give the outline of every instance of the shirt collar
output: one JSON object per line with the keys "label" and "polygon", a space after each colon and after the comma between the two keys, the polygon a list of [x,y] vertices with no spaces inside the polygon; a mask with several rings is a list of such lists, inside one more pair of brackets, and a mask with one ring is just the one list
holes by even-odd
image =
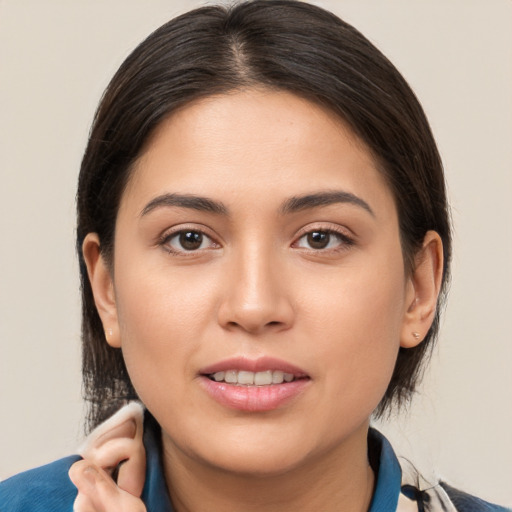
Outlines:
{"label": "shirt collar", "polygon": [[370,462],[376,477],[376,484],[369,512],[386,512],[392,510],[396,510],[401,489],[401,467],[390,443],[381,433],[371,427],[368,436],[368,446]]}
{"label": "shirt collar", "polygon": [[147,512],[174,512],[168,492],[165,480],[161,456],[162,449],[161,436],[161,430],[155,419],[146,411],[144,426],[144,444],[146,452],[146,478],[143,492],[141,497],[146,506]]}

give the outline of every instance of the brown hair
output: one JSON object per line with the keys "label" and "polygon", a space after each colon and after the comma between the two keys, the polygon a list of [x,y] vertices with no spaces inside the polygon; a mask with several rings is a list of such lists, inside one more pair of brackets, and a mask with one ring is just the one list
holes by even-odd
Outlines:
{"label": "brown hair", "polygon": [[[111,261],[117,212],[133,163],[150,135],[163,119],[176,109],[198,98],[254,86],[290,91],[326,107],[341,117],[371,150],[394,195],[398,212],[402,247],[407,271],[412,269],[414,256],[428,230],[436,230],[442,238],[444,250],[443,284],[438,306],[442,303],[447,287],[451,249],[450,222],[441,160],[426,117],[412,90],[390,61],[354,28],[331,13],[307,3],[291,0],[254,0],[231,7],[211,6],[193,10],[166,23],[139,45],[120,67],[105,92],[96,114],[80,171],[77,199],[78,222],[77,241],[82,287],[83,371],[85,399],[90,402],[89,427],[93,427],[126,401],[136,396],[119,349],[112,348],[106,343],[102,325],[96,309],[81,249],[84,238],[89,232],[96,232],[100,238],[102,254]],[[390,384],[376,412],[381,415],[394,402],[400,406],[410,398],[435,340],[439,325],[439,309],[425,340],[416,347],[400,350]]]}

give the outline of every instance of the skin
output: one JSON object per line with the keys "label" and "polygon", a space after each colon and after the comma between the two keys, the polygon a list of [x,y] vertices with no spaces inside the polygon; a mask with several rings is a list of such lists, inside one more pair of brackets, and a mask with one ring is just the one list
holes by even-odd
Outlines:
{"label": "skin", "polygon": [[[113,512],[117,511],[132,512],[142,512],[146,510],[144,504],[138,498],[142,492],[145,476],[145,450],[142,442],[143,428],[143,418],[141,410],[136,410],[132,408],[128,416],[110,418],[109,424],[103,424],[87,437],[87,444],[79,450],[83,459],[72,465],[69,472],[69,477],[78,489],[78,493],[73,506],[74,512]],[[117,485],[111,477],[114,467],[119,467],[116,480]]]}
{"label": "skin", "polygon": [[[229,510],[341,510],[368,510],[375,478],[368,464],[366,439],[370,416],[387,388],[400,346],[411,347],[421,342],[432,322],[441,279],[442,247],[438,234],[428,232],[412,273],[404,268],[394,198],[368,150],[346,125],[327,110],[289,93],[255,89],[209,98],[188,105],[164,121],[154,133],[137,162],[121,202],[116,225],[114,262],[110,267],[100,254],[98,237],[91,233],[84,242],[84,252],[98,310],[112,346],[121,347],[132,382],[140,397],[162,426],[165,472],[176,511]],[[200,369],[235,355],[253,359],[266,355],[287,361],[306,372],[310,380],[298,396],[275,410],[255,413],[230,409],[213,400],[201,384]],[[175,206],[147,206],[163,194],[185,194],[206,197],[225,205],[224,214]],[[340,202],[283,213],[283,205],[293,197],[336,191],[348,193],[364,203]],[[181,230],[205,233],[200,249],[185,251],[176,234]],[[326,248],[313,247],[308,232],[332,232]]]}

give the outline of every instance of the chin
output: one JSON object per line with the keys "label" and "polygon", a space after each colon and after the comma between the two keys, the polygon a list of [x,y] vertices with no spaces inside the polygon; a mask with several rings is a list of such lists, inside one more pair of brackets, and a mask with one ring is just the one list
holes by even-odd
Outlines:
{"label": "chin", "polygon": [[227,453],[223,456],[212,458],[209,457],[208,464],[218,470],[228,473],[233,473],[241,477],[262,478],[274,477],[288,473],[305,463],[305,456],[295,452],[291,455],[289,451],[285,452],[281,451],[272,453],[269,450],[261,449],[253,453],[245,450],[241,453],[233,452]]}
{"label": "chin", "polygon": [[262,425],[250,427],[229,429],[225,427],[219,430],[215,429],[209,431],[209,435],[180,438],[174,437],[174,445],[190,459],[203,466],[227,473],[234,473],[241,476],[264,477],[284,474],[299,466],[309,458],[309,454],[316,451],[313,445],[317,444],[312,440],[308,441],[302,432],[294,432],[284,429],[266,428]]}

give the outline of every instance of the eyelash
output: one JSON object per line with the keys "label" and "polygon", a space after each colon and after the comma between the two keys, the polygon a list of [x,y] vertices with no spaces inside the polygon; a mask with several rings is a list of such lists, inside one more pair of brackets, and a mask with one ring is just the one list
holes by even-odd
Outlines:
{"label": "eyelash", "polygon": [[[182,228],[172,232],[167,232],[162,235],[157,242],[157,244],[165,249],[171,256],[194,256],[201,250],[207,250],[210,248],[216,248],[220,246],[208,235],[201,229],[195,228]],[[187,233],[192,233],[199,234],[203,238],[202,243],[205,239],[209,240],[213,247],[192,250],[188,250],[184,248],[181,250],[177,250],[169,245],[173,239]]]}
{"label": "eyelash", "polygon": [[[212,249],[220,247],[218,243],[214,241],[212,237],[206,234],[203,230],[196,228],[184,228],[171,232],[167,232],[159,238],[157,245],[162,246],[171,256],[194,256],[200,251]],[[323,248],[301,247],[311,253],[334,252],[342,251],[347,249],[355,244],[355,240],[342,231],[331,228],[321,228],[311,229],[305,231],[293,242],[292,247],[297,245],[304,238],[314,233],[321,233],[330,237],[334,236],[339,241],[339,245],[333,248]],[[210,241],[210,246],[206,248],[188,249],[176,250],[169,245],[171,240],[187,233],[194,233],[202,236],[201,246],[205,238]],[[329,239],[328,243],[332,242]]]}
{"label": "eyelash", "polygon": [[[355,240],[340,230],[335,229],[331,227],[327,228],[323,227],[317,228],[309,228],[300,235],[292,245],[296,245],[304,238],[314,233],[321,233],[330,237],[335,237],[339,243],[335,248],[322,248],[318,249],[305,247],[304,249],[311,253],[316,254],[324,252],[328,252],[333,253],[346,250],[355,244]],[[328,243],[332,242],[330,239]]]}

